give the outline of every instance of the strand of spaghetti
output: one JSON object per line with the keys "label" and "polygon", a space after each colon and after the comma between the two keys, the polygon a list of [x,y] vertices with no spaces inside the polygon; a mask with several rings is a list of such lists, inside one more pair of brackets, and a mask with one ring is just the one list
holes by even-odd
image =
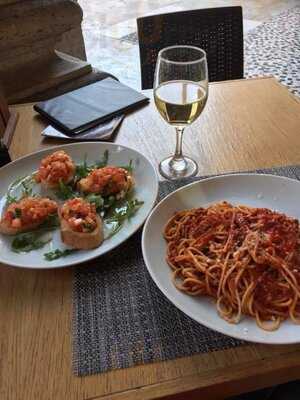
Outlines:
{"label": "strand of spaghetti", "polygon": [[233,211],[230,227],[230,228],[227,241],[226,242],[223,250],[225,254],[228,251],[229,245],[233,237],[234,224],[235,216],[236,215]]}
{"label": "strand of spaghetti", "polygon": [[282,320],[290,318],[295,322],[300,323],[300,250],[299,225],[298,221],[267,209],[260,209],[243,206],[236,207],[224,202],[206,208],[194,209],[179,212],[169,219],[165,227],[164,236],[168,244],[166,261],[174,271],[173,278],[175,286],[186,293],[192,295],[207,295],[215,298],[220,316],[230,322],[238,323],[243,313],[253,316],[260,327],[269,330],[273,330],[278,328]]}
{"label": "strand of spaghetti", "polygon": [[191,250],[187,251],[187,252],[189,256],[190,256],[193,261],[195,265],[195,268],[199,270],[201,272],[205,274],[207,273],[207,272],[206,268],[201,265],[193,254]]}
{"label": "strand of spaghetti", "polygon": [[222,289],[223,281],[224,280],[225,272],[227,267],[228,261],[230,254],[231,253],[228,253],[225,258],[224,264],[223,264],[221,276],[219,282],[217,296],[219,297],[221,293]]}
{"label": "strand of spaghetti", "polygon": [[275,320],[267,321],[262,321],[260,317],[258,312],[256,312],[255,315],[256,321],[258,326],[267,331],[274,331],[278,329],[281,323],[281,319],[279,317],[274,319]]}
{"label": "strand of spaghetti", "polygon": [[297,304],[298,298],[299,297],[295,296],[293,301],[289,308],[289,313],[290,317],[294,323],[299,324],[300,324],[300,318],[297,318],[295,315],[295,308]]}
{"label": "strand of spaghetti", "polygon": [[[291,273],[288,268],[286,268],[283,264],[281,268],[285,270],[280,270],[280,272],[285,279],[289,284],[293,290],[294,290],[298,297],[300,297],[300,292],[298,288],[297,287],[297,282],[295,278]],[[293,282],[287,277],[285,273],[286,273],[290,276],[293,281]]]}
{"label": "strand of spaghetti", "polygon": [[228,279],[232,272],[237,268],[235,264],[227,271],[227,273],[225,275],[222,285],[221,290],[223,294],[224,295],[225,295],[226,289],[225,287]]}
{"label": "strand of spaghetti", "polygon": [[251,310],[247,307],[249,307],[249,302],[248,300],[253,291],[255,287],[255,283],[253,282],[251,282],[249,286],[246,289],[244,293],[242,298],[242,302],[241,306],[243,311],[246,313],[249,312],[247,313],[251,314]]}
{"label": "strand of spaghetti", "polygon": [[244,271],[242,268],[238,273],[236,277],[235,278],[235,291],[236,297],[238,304],[238,310],[235,321],[237,323],[240,321],[242,312],[242,302],[239,295],[238,288],[238,284],[241,277],[244,272]]}

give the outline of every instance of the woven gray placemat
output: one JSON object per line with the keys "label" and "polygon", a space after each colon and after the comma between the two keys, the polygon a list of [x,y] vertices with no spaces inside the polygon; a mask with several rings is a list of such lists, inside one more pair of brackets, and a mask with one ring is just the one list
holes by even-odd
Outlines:
{"label": "woven gray placemat", "polygon": [[[226,349],[242,345],[244,342],[217,333],[197,323],[185,315],[168,301],[154,284],[144,264],[141,249],[141,230],[115,250],[95,260],[88,266],[82,266],[74,269],[73,306],[73,371],[78,376],[82,376],[158,361],[168,360],[180,357]],[[288,167],[254,171],[261,173],[270,173],[300,179],[300,166]],[[202,177],[188,180],[166,182],[160,183],[159,199],[178,188]]]}

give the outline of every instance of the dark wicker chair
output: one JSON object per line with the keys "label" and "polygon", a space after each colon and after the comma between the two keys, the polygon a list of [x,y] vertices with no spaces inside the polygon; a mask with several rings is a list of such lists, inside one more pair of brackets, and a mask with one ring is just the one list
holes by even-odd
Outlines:
{"label": "dark wicker chair", "polygon": [[243,32],[242,7],[223,7],[217,8],[195,10],[148,16],[137,19],[139,45],[142,83],[142,89],[149,89],[153,87],[153,79],[158,52],[165,47],[175,45],[192,45],[197,46],[205,50],[207,54],[209,75],[209,81],[218,81],[243,78]]}

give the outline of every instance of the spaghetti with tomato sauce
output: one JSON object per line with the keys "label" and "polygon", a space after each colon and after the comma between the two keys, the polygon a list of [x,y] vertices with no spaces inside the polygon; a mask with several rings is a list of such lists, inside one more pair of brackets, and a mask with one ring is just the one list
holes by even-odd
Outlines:
{"label": "spaghetti with tomato sauce", "polygon": [[173,272],[174,285],[180,290],[192,296],[209,296],[215,299],[219,315],[230,323],[238,323],[244,314],[254,317],[259,327],[271,331],[278,329],[282,321],[290,318],[294,323],[300,324],[300,257],[299,224],[298,220],[266,208],[254,208],[240,205],[234,206],[226,202],[222,202],[203,208],[197,208],[177,212],[167,223],[164,230],[164,236],[167,242],[167,261]]}

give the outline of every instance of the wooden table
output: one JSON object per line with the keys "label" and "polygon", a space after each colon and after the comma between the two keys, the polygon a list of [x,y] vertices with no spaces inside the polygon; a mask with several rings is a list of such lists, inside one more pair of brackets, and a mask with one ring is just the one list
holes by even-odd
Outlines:
{"label": "wooden table", "polygon": [[[0,273],[0,400],[77,400],[86,399],[125,400],[155,399],[170,396],[174,399],[215,399],[300,378],[300,345],[278,346],[249,345],[244,347],[129,368],[77,379],[71,372],[72,269],[35,271],[16,269],[1,265]],[[272,79],[254,79],[212,84],[206,109],[198,121],[185,132],[184,151],[199,161],[200,174],[207,174],[300,163],[300,101]],[[116,138],[117,142],[138,149],[155,163],[172,152],[175,144],[175,136],[172,129],[162,121],[153,106],[149,105],[126,118]],[[31,106],[26,105],[17,107],[20,117],[11,149],[12,157],[16,158],[55,142],[41,141],[40,132],[43,124],[33,111]]]}

